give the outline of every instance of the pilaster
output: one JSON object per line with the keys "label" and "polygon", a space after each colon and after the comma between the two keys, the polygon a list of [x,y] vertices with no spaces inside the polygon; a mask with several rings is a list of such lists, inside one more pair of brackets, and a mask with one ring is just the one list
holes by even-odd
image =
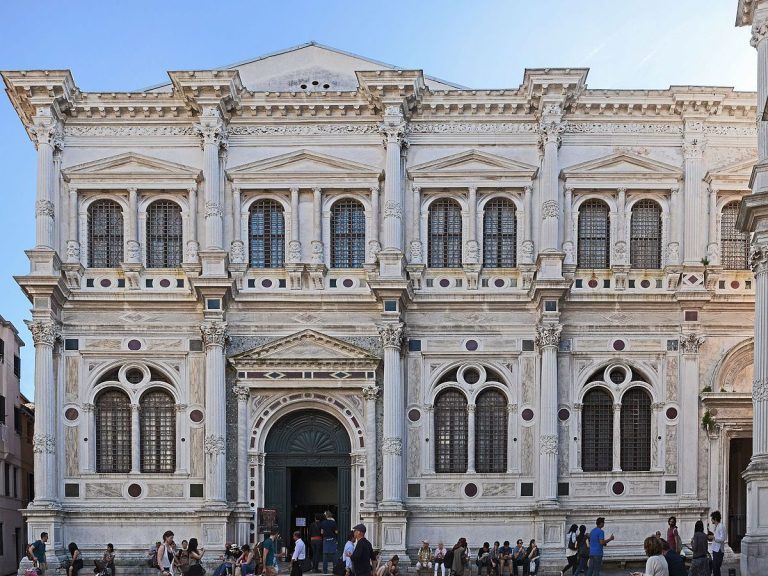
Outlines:
{"label": "pilaster", "polygon": [[699,422],[698,399],[700,387],[699,382],[699,350],[705,339],[700,334],[693,332],[681,334],[680,341],[681,358],[680,367],[680,430],[678,448],[680,463],[679,468],[681,491],[681,499],[689,502],[697,500],[698,450],[691,450],[692,445],[698,447]]}
{"label": "pilaster", "polygon": [[683,142],[682,146],[684,161],[685,178],[684,191],[684,219],[687,224],[684,228],[683,248],[685,265],[699,265],[706,252],[706,240],[707,220],[706,216],[707,200],[704,191],[704,164],[703,155],[706,143],[703,129],[704,123],[702,118],[685,119]]}
{"label": "pilaster", "polygon": [[[376,509],[376,492],[377,448],[375,442],[366,442],[366,467],[365,490],[365,498],[364,507],[372,510]],[[365,402],[366,436],[369,438],[377,438],[376,423],[376,403],[381,389],[373,383],[362,388],[362,392]]]}
{"label": "pilaster", "polygon": [[205,381],[206,413],[204,449],[206,456],[206,506],[226,506],[226,500],[226,393],[224,355],[224,349],[227,336],[225,322],[211,321],[202,324],[200,328],[205,349]]}
{"label": "pilaster", "polygon": [[540,483],[539,506],[555,506],[557,498],[557,464],[558,446],[557,423],[557,354],[562,326],[549,318],[537,325],[536,342],[541,355],[540,400],[540,427],[539,431],[540,443],[539,472]]}

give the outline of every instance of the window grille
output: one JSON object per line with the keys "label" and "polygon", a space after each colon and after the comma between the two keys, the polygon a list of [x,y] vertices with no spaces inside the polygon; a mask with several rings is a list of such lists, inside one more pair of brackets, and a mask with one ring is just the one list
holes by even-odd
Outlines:
{"label": "window grille", "polygon": [[331,217],[331,268],[362,268],[365,261],[365,233],[366,225],[364,208],[358,201],[351,199],[343,199],[333,203]]}
{"label": "window grille", "polygon": [[457,390],[451,388],[441,393],[435,401],[435,466],[436,472],[445,473],[465,473],[467,469],[468,441],[468,421],[467,402],[465,396]]}
{"label": "window grille", "polygon": [[249,215],[249,244],[250,266],[257,268],[282,268],[284,264],[285,236],[285,224],[283,207],[277,202],[272,200],[259,200],[251,204]]}
{"label": "window grille", "polygon": [[579,208],[578,227],[578,249],[577,262],[579,268],[605,269],[610,267],[610,232],[609,209],[606,203],[600,200],[593,199],[583,202]]}
{"label": "window grille", "polygon": [[121,207],[117,202],[109,200],[99,200],[92,203],[88,208],[88,236],[89,266],[97,268],[112,268],[119,267],[123,259],[123,215]]}
{"label": "window grille", "polygon": [[485,267],[492,268],[512,268],[516,266],[516,248],[517,244],[516,235],[516,207],[512,201],[502,198],[494,198],[487,203],[484,210],[483,261]]}
{"label": "window grille", "polygon": [[95,403],[96,443],[96,471],[102,473],[126,473],[131,471],[131,408],[128,396],[120,390],[107,390],[99,395]]}
{"label": "window grille", "polygon": [[631,216],[630,247],[631,267],[643,269],[661,269],[661,251],[662,237],[661,208],[657,203],[651,200],[641,200],[632,207]]}
{"label": "window grille", "polygon": [[584,396],[582,411],[582,469],[589,472],[594,471],[610,471],[612,467],[613,437],[613,414],[612,397],[607,391],[600,389],[593,389]]}
{"label": "window grille", "polygon": [[742,232],[736,227],[736,223],[740,207],[740,201],[732,201],[725,205],[722,211],[720,231],[721,233],[721,262],[724,269],[733,270],[740,270],[748,268],[749,258],[749,234]]}
{"label": "window grille", "polygon": [[462,262],[462,223],[461,208],[456,201],[444,197],[433,202],[429,208],[428,228],[429,232],[429,266],[433,268],[447,268],[460,267]]}
{"label": "window grille", "polygon": [[175,405],[172,398],[167,392],[160,390],[152,390],[143,395],[140,401],[141,460],[141,472],[160,472],[171,473],[175,471],[176,417]]}
{"label": "window grille", "polygon": [[508,418],[506,397],[498,390],[490,389],[482,393],[477,397],[475,415],[476,471],[484,473],[491,472],[506,472],[507,462],[507,430]]}
{"label": "window grille", "polygon": [[165,200],[159,200],[150,204],[147,210],[146,230],[147,268],[172,268],[181,266],[183,255],[183,234],[181,209],[179,205],[174,202]]}
{"label": "window grille", "polygon": [[651,400],[647,392],[641,388],[632,388],[624,394],[622,399],[621,416],[621,467],[623,471],[650,471],[651,419]]}

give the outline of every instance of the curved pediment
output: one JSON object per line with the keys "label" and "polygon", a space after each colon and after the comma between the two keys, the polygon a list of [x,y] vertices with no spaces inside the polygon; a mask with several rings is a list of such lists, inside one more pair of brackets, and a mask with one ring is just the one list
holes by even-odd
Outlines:
{"label": "curved pediment", "polygon": [[566,186],[576,188],[668,188],[676,185],[683,178],[683,170],[679,167],[642,156],[626,153],[617,153],[564,168],[561,172],[561,178],[566,181]]}
{"label": "curved pediment", "polygon": [[123,187],[130,186],[138,187],[185,188],[192,186],[202,179],[200,169],[173,162],[132,152],[128,152],[73,166],[63,170],[64,177],[72,186],[80,188]]}
{"label": "curved pediment", "polygon": [[408,173],[415,185],[439,187],[444,186],[477,185],[486,185],[515,187],[529,185],[536,176],[539,167],[474,149],[470,149],[459,153],[437,159],[408,168]]}

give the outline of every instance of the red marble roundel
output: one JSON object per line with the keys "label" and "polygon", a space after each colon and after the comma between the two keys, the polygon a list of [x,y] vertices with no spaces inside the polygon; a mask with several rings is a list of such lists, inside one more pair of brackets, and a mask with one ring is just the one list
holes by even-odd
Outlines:
{"label": "red marble roundel", "polygon": [[131,484],[128,488],[128,493],[130,496],[135,498],[141,495],[142,491],[141,485],[133,483],[135,484]]}
{"label": "red marble roundel", "polygon": [[189,416],[191,421],[195,423],[198,423],[202,421],[204,417],[203,412],[199,410],[195,409],[190,412]]}
{"label": "red marble roundel", "polygon": [[472,497],[476,496],[478,492],[478,488],[476,484],[472,483],[468,483],[464,488],[464,492],[466,496],[471,497]]}

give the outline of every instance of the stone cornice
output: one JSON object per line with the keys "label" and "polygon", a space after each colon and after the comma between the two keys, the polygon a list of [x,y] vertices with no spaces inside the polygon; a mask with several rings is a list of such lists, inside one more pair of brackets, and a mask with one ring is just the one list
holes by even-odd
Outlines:
{"label": "stone cornice", "polygon": [[744,26],[752,24],[755,10],[759,0],[738,0],[738,4],[736,20],[736,26]]}
{"label": "stone cornice", "polygon": [[217,107],[223,116],[228,117],[229,113],[239,105],[241,95],[243,91],[243,86],[238,70],[200,70],[196,71],[169,71],[168,74],[171,79],[175,93],[197,114],[207,107]]}
{"label": "stone cornice", "polygon": [[375,71],[360,71],[356,72],[361,94],[365,96],[370,104],[382,112],[387,106],[398,106],[402,108],[403,114],[407,117],[420,100],[427,89],[424,80],[423,72],[419,70],[379,70]]}

